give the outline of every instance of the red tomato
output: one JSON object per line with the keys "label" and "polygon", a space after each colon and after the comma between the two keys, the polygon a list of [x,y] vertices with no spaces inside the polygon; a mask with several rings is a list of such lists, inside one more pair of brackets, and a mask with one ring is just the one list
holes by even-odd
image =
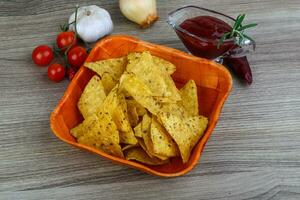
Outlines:
{"label": "red tomato", "polygon": [[62,80],[65,76],[65,68],[61,65],[56,63],[51,65],[48,68],[48,75],[49,79],[51,79],[53,81],[58,82]]}
{"label": "red tomato", "polygon": [[72,80],[76,73],[76,70],[72,67],[68,69],[67,72],[67,73],[69,80]]}
{"label": "red tomato", "polygon": [[67,32],[63,32],[59,33],[56,39],[56,41],[58,48],[62,50],[63,52],[69,48],[69,46],[75,46],[77,44],[77,40],[74,32],[70,31],[65,31]]}
{"label": "red tomato", "polygon": [[78,68],[82,66],[84,62],[88,55],[86,51],[83,47],[78,46],[73,48],[68,52],[68,61],[70,65],[76,68]]}
{"label": "red tomato", "polygon": [[35,48],[32,53],[32,59],[36,65],[41,66],[45,66],[50,64],[54,56],[52,49],[49,46],[45,45],[40,45]]}

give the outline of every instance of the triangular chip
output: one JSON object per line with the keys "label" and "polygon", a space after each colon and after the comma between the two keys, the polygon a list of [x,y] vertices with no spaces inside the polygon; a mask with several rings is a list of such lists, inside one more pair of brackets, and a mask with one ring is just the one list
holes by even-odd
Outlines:
{"label": "triangular chip", "polygon": [[[165,128],[177,144],[183,161],[185,163],[187,162],[190,156],[190,154],[194,146],[198,141],[202,135],[204,130],[205,130],[207,122],[207,119],[201,118],[198,116],[191,117],[187,118],[186,119],[173,114],[161,112],[159,116]],[[205,128],[202,126],[205,125]]]}
{"label": "triangular chip", "polygon": [[[135,100],[133,99],[126,99],[127,105],[132,106],[130,107],[135,107],[135,109],[137,113],[138,116],[142,116],[147,113],[146,109]],[[127,96],[125,95],[124,95],[125,97]]]}
{"label": "triangular chip", "polygon": [[183,88],[180,89],[181,98],[182,100],[182,104],[185,109],[189,115],[194,116],[198,115],[198,100],[197,91],[197,87],[194,81],[195,80],[190,80],[185,84]]}
{"label": "triangular chip", "polygon": [[152,96],[160,97],[164,100],[173,101],[177,101],[181,99],[178,91],[172,79],[166,71],[160,69],[162,68],[155,64],[150,53],[148,52],[143,52],[138,56],[134,53],[128,55],[128,64],[126,68],[126,72],[133,73],[138,76],[139,79],[145,83],[152,93]]}
{"label": "triangular chip", "polygon": [[130,125],[130,124],[127,113],[127,107],[124,95],[122,93],[118,93],[118,88],[117,86],[111,90],[107,97],[102,105],[111,115],[119,131],[120,135],[120,141],[121,143],[132,144],[136,144],[137,142],[136,137],[135,139],[134,133]]}
{"label": "triangular chip", "polygon": [[114,155],[119,157],[123,157],[123,153],[119,144],[119,134],[115,125],[109,113],[105,112],[100,112],[103,114],[98,114],[99,118],[95,115],[93,115],[83,121],[79,126],[80,128],[75,127],[71,131],[72,135],[77,138],[78,143],[84,144],[101,150],[111,155]]}
{"label": "triangular chip", "polygon": [[77,104],[79,109],[81,113],[85,119],[94,114],[102,104],[106,96],[101,80],[97,75],[94,75],[90,80],[86,86]]}
{"label": "triangular chip", "polygon": [[106,94],[108,94],[117,83],[118,83],[119,79],[123,73],[127,64],[127,58],[125,57],[120,57],[122,58],[117,58],[104,60],[93,62],[88,62],[84,63],[84,66],[92,70],[97,73],[101,77]]}
{"label": "triangular chip", "polygon": [[142,129],[142,123],[140,122],[135,128],[134,126],[134,131],[135,137],[136,137],[142,138],[142,134],[143,136],[142,131],[141,127]]}
{"label": "triangular chip", "polygon": [[150,165],[159,165],[163,164],[168,163],[168,160],[165,160],[163,161],[157,158],[153,158],[149,157],[145,151],[142,148],[138,147],[133,147],[135,148],[131,148],[126,151],[125,156],[127,160],[133,160]]}
{"label": "triangular chip", "polygon": [[[176,69],[175,65],[174,65],[168,61],[165,60],[159,57],[151,55],[152,57],[153,62],[157,67],[160,71],[168,73],[169,75],[173,74],[176,70]],[[138,60],[142,55],[142,53],[134,52],[135,53],[131,53],[127,56],[129,60]]]}
{"label": "triangular chip", "polygon": [[134,147],[139,147],[140,146],[138,142],[137,144],[128,144],[123,147],[122,146],[122,151],[126,151],[127,150]]}
{"label": "triangular chip", "polygon": [[154,153],[159,155],[169,157],[173,157],[179,155],[178,147],[171,137],[166,131],[155,119],[156,118],[152,118],[151,128],[150,133],[151,140],[153,145],[153,149]]}
{"label": "triangular chip", "polygon": [[139,121],[139,116],[137,112],[137,108],[134,102],[132,101],[134,100],[126,100],[127,107],[127,111],[129,120],[131,127],[133,127],[137,126],[137,125]]}
{"label": "triangular chip", "polygon": [[167,73],[170,75],[174,73],[176,70],[176,69],[175,65],[174,65],[168,61],[158,57],[152,55],[152,57],[154,64],[158,66],[158,68]]}
{"label": "triangular chip", "polygon": [[164,160],[168,159],[168,157],[163,155],[157,154],[154,152],[153,145],[153,143],[151,139],[150,132],[150,130],[148,130],[145,134],[143,131],[143,140],[146,148],[146,152],[148,153],[150,157],[156,157],[162,160]]}
{"label": "triangular chip", "polygon": [[101,78],[105,92],[108,95],[111,90],[117,85],[118,81],[115,80],[110,74],[106,73],[104,73],[101,77]]}
{"label": "triangular chip", "polygon": [[152,113],[154,114],[158,113],[161,107],[161,103],[155,101],[153,97],[152,98],[152,93],[149,89],[136,75],[124,73],[121,78],[120,81],[120,88],[125,90],[141,105],[147,109]]}
{"label": "triangular chip", "polygon": [[146,152],[150,155],[148,156],[152,157],[154,156],[160,158],[161,160],[165,160],[169,157],[162,155],[156,154],[154,151],[153,144],[151,138],[150,131],[151,123],[152,119],[146,113],[143,117],[142,124],[142,133],[143,139],[146,149],[145,148]]}
{"label": "triangular chip", "polygon": [[84,63],[84,66],[92,70],[98,74],[102,77],[104,73],[107,73],[111,75],[115,80],[118,80],[123,73],[127,64],[127,59],[126,57],[122,57],[120,58],[116,58],[104,60],[102,60],[94,62],[88,62]]}

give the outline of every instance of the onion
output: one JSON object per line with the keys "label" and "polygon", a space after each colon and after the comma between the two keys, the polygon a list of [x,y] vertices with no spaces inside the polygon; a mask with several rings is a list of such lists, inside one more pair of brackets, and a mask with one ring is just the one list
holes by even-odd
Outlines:
{"label": "onion", "polygon": [[120,0],[119,3],[120,9],[123,15],[128,19],[138,24],[143,28],[148,27],[154,22],[158,19],[156,7],[156,0]]}

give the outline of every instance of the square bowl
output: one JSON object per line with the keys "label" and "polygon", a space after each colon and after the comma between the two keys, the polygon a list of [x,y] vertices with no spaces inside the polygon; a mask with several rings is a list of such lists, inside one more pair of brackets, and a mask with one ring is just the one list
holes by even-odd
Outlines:
{"label": "square bowl", "polygon": [[197,163],[200,157],[201,153],[217,122],[223,105],[232,87],[232,79],[230,74],[225,67],[214,62],[193,56],[175,49],[142,41],[133,37],[122,35],[108,36],[97,43],[90,53],[86,61],[90,62],[124,56],[131,52],[135,52],[150,51],[151,54],[162,58],[171,62],[176,66],[176,70],[172,77],[178,88],[184,85],[188,80],[193,79],[196,83],[198,92],[199,106],[199,113],[209,118],[209,124],[204,134],[194,148],[187,163],[182,163],[181,158],[172,158],[170,162],[166,164],[157,166],[152,166],[120,158],[107,154],[100,150],[81,144],[77,143],[75,138],[70,133],[70,129],[82,122],[83,118],[77,107],[77,103],[87,83],[95,73],[85,67],[81,67],[69,85],[62,98],[55,109],[51,114],[50,121],[50,125],[53,132],[58,138],[65,142],[74,146],[97,154],[115,163],[129,166],[153,175],[165,177],[171,177],[183,175],[191,170]]}

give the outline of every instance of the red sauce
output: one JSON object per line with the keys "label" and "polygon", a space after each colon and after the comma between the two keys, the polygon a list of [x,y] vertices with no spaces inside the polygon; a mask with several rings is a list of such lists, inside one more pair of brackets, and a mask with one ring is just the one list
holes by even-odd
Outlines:
{"label": "red sauce", "polygon": [[202,57],[209,59],[214,59],[223,54],[230,49],[234,47],[234,41],[227,41],[220,45],[219,50],[217,47],[218,42],[224,33],[232,31],[232,27],[225,22],[217,18],[210,16],[199,16],[192,18],[186,20],[179,25],[181,28],[198,37],[194,37],[186,33],[179,30],[176,31],[177,34],[187,48],[192,54],[197,56]]}

